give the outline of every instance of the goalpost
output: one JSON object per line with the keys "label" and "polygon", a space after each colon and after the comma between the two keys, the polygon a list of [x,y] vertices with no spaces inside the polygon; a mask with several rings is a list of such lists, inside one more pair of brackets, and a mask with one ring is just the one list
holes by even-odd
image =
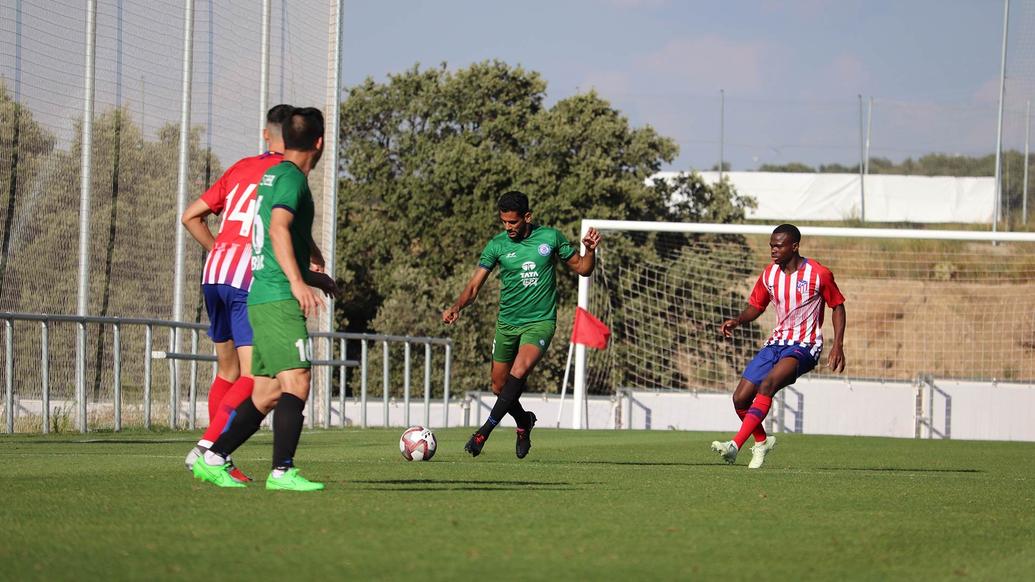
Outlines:
{"label": "goalpost", "polygon": [[[907,382],[924,373],[939,378],[999,382],[1031,382],[1035,374],[1035,234],[951,230],[815,227],[802,227],[801,254],[830,268],[847,300],[846,375],[853,378]],[[582,222],[581,236],[594,227],[605,236],[593,276],[579,279],[578,304],[606,322],[612,328],[612,342],[606,351],[587,353],[585,346],[575,345],[572,428],[584,428],[587,394],[611,394],[624,390],[732,392],[743,367],[765,340],[774,323],[771,309],[755,322],[737,329],[731,341],[720,338],[717,325],[740,312],[759,273],[769,261],[768,239],[775,225],[669,223],[586,219]],[[820,366],[811,375],[825,374]]]}

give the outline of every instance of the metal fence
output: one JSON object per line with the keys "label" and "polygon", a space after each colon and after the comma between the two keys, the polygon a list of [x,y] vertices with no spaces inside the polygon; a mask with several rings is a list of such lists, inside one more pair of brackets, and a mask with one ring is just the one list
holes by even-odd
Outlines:
{"label": "metal fence", "polygon": [[[3,404],[4,432],[49,432],[65,430],[84,432],[98,428],[120,431],[127,427],[152,428],[198,428],[198,401],[215,374],[213,348],[203,332],[205,325],[153,319],[28,314],[0,312],[0,321],[4,327]],[[321,376],[326,380],[315,387],[307,403],[309,426],[333,427],[332,413],[338,411],[340,426],[346,426],[346,402],[359,407],[359,426],[368,427],[368,403],[376,397],[384,403],[382,426],[391,426],[388,403],[401,398],[406,411],[402,423],[409,427],[414,380],[414,347],[423,348],[423,425],[428,426],[448,426],[449,415],[452,344],[450,339],[333,332],[316,332],[310,341],[324,344],[328,359],[313,359],[314,380]],[[71,383],[68,376],[52,377],[53,362],[76,358],[73,350],[52,344],[53,330],[67,325],[82,330],[84,336],[97,337],[104,328],[110,331],[112,340],[103,346],[110,372],[103,381],[111,386],[111,398],[104,392],[92,392],[86,383]],[[181,352],[172,351],[175,329],[189,335],[189,349]],[[432,397],[441,395],[442,419],[431,419]],[[380,367],[380,395],[370,386]],[[380,346],[380,358],[371,358],[370,346]],[[167,383],[168,389],[163,396],[155,386]],[[198,368],[207,362],[212,364],[208,374]],[[349,369],[356,369],[359,377],[349,377]],[[28,357],[15,360],[16,351]],[[183,374],[176,373],[176,367],[186,367]],[[179,380],[186,376],[186,392]],[[349,359],[349,353],[357,354],[359,359]],[[433,376],[441,380],[436,387]]]}
{"label": "metal fence", "polygon": [[[48,342],[78,355],[53,359],[48,372],[59,379],[74,375],[77,389],[93,383],[90,399],[112,401],[112,345],[115,328],[103,318],[142,318],[149,321],[202,322],[203,303],[198,282],[204,259],[202,249],[187,238],[178,218],[187,203],[201,194],[236,160],[259,152],[265,110],[275,102],[320,107],[327,118],[327,158],[309,178],[318,208],[314,230],[331,270],[334,264],[336,156],[342,0],[182,0],[174,2],[127,0],[5,0],[0,6],[0,311],[73,314],[102,318],[78,325],[67,322],[48,329]],[[180,352],[193,326],[172,326],[172,352]],[[14,343],[14,360],[25,361],[37,353],[34,341]],[[179,385],[188,384],[187,366],[174,366]],[[331,330],[330,317],[313,327]]]}

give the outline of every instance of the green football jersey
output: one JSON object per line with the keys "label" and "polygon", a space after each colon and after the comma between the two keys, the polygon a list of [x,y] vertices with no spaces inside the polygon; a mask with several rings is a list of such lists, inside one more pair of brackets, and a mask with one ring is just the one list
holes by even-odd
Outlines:
{"label": "green football jersey", "polygon": [[490,272],[499,264],[501,285],[498,321],[509,325],[518,326],[533,322],[556,319],[557,294],[555,274],[556,260],[567,261],[577,252],[559,230],[534,224],[530,235],[519,242],[512,241],[505,231],[492,238],[481,254],[479,265]]}
{"label": "green football jersey", "polygon": [[311,251],[309,244],[314,217],[314,201],[305,175],[293,162],[285,161],[270,168],[261,180],[257,192],[257,209],[252,235],[252,266],[253,280],[248,297],[248,305],[255,305],[293,298],[290,283],[276,257],[268,233],[273,208],[283,208],[295,215],[289,228],[296,263],[304,278],[308,276]]}

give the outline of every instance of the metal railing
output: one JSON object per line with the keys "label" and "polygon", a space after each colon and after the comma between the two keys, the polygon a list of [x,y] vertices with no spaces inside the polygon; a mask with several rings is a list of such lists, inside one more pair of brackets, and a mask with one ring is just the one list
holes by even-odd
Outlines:
{"label": "metal railing", "polygon": [[[335,342],[339,347],[339,353],[342,360],[347,359],[349,340],[360,343],[360,393],[359,397],[360,413],[360,426],[365,429],[368,425],[369,347],[380,342],[382,349],[382,380],[383,426],[390,426],[391,372],[390,368],[391,356],[390,343],[403,344],[403,387],[404,425],[409,426],[411,422],[410,409],[412,381],[412,346],[424,346],[423,392],[424,408],[423,425],[430,426],[432,371],[432,347],[438,345],[444,347],[444,362],[442,375],[443,397],[442,427],[448,426],[452,354],[452,341],[447,338],[440,338],[340,332],[318,332],[310,334],[314,342],[322,340],[327,353],[332,355]],[[329,390],[324,393],[324,426],[331,427],[331,395]],[[341,427],[345,422],[346,390],[339,390],[339,409],[341,413]],[[347,386],[348,367],[338,365],[339,386]],[[333,367],[326,367],[324,381],[327,386],[331,384]]]}
{"label": "metal railing", "polygon": [[[181,412],[180,399],[181,363],[189,362],[186,428],[195,430],[199,362],[212,363],[214,375],[216,356],[198,353],[201,332],[207,328],[207,324],[177,322],[157,319],[35,314],[0,312],[5,331],[4,428],[8,434],[15,431],[15,322],[39,322],[39,378],[42,403],[41,433],[49,433],[51,417],[51,328],[58,323],[75,324],[78,330],[75,357],[76,380],[73,400],[78,432],[87,432],[89,415],[86,385],[86,328],[92,324],[111,328],[113,430],[120,431],[123,427],[123,370],[126,357],[123,339],[127,326],[142,327],[144,332],[143,346],[132,350],[141,355],[143,364],[142,413],[144,428],[150,430],[153,424],[153,360],[160,359],[169,362],[169,428],[178,429]],[[442,426],[447,426],[450,390],[452,343],[448,338],[415,337],[343,332],[316,332],[311,334],[311,341],[323,344],[327,358],[311,360],[312,367],[321,369],[323,389],[319,392],[322,426],[332,427],[332,389],[334,372],[338,371],[340,426],[346,426],[345,410],[349,368],[359,367],[361,376],[358,401],[362,428],[368,426],[369,347],[371,343],[382,345],[382,398],[384,405],[383,426],[389,426],[389,404],[391,400],[391,344],[403,344],[403,395],[405,410],[404,423],[409,426],[412,385],[412,346],[424,346],[424,372],[423,376],[424,424],[430,426],[433,346],[444,347],[442,380],[443,392]],[[177,333],[190,332],[190,352],[173,352]],[[155,332],[168,329],[169,350],[154,350]],[[360,360],[348,359],[349,342],[359,343]],[[316,414],[308,414],[310,428],[315,425]],[[336,344],[339,357],[334,357]],[[310,406],[317,404],[310,397]]]}
{"label": "metal railing", "polygon": [[[915,426],[914,437],[918,439],[925,436],[929,439],[937,438],[946,439],[951,439],[952,396],[937,386],[931,374],[919,374],[916,378],[915,384],[916,390],[915,415]],[[942,430],[936,429],[935,396],[942,397],[944,405],[942,416],[943,426]]]}

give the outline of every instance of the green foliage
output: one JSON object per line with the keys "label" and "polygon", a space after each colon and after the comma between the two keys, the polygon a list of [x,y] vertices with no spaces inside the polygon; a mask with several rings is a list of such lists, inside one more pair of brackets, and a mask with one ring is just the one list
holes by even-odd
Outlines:
{"label": "green foliage", "polygon": [[[413,68],[379,83],[369,79],[352,89],[341,108],[342,173],[337,271],[344,280],[345,296],[338,302],[337,317],[351,329],[414,335],[450,335],[455,341],[456,390],[486,389],[488,356],[497,307],[498,288],[494,276],[452,329],[443,327],[439,313],[453,301],[476,267],[478,255],[489,238],[501,230],[494,204],[505,190],[518,189],[529,194],[537,222],[556,227],[575,241],[581,219],[678,220],[691,216],[715,220],[734,219],[735,209],[717,202],[730,194],[727,186],[714,191],[698,182],[691,199],[670,208],[667,197],[682,186],[649,186],[644,181],[677,155],[677,145],[648,127],[637,128],[594,91],[564,99],[549,107],[544,104],[546,84],[538,74],[494,60],[452,72],[443,67],[427,69]],[[562,309],[553,356],[544,361],[532,382],[540,389],[559,385],[565,342],[575,295],[576,277],[570,274],[558,276]]]}

